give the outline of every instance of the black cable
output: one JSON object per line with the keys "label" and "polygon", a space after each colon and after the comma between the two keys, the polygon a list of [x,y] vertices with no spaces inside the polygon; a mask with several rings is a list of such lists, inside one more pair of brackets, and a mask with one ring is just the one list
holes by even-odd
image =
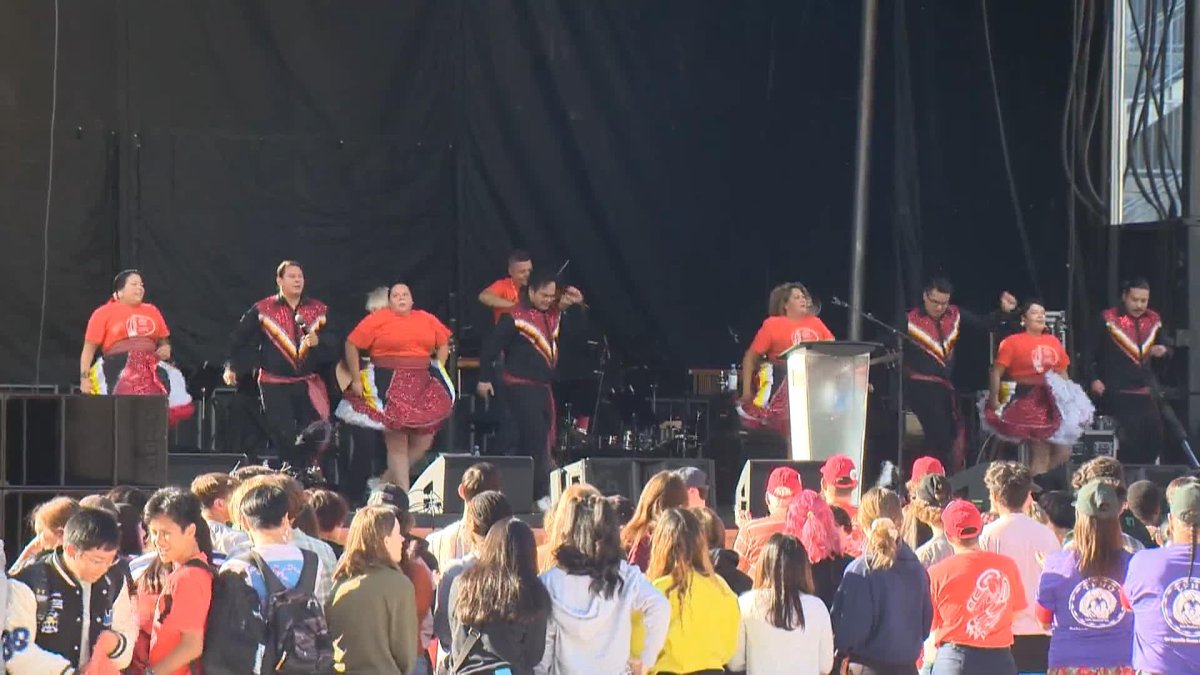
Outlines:
{"label": "black cable", "polygon": [[[1163,193],[1167,200],[1167,211],[1169,218],[1178,215],[1176,196],[1174,192],[1174,181],[1169,179],[1168,164],[1174,164],[1170,157],[1169,143],[1165,133],[1166,121],[1164,117],[1165,93],[1166,55],[1171,17],[1176,3],[1172,0],[1164,13],[1160,34],[1151,65],[1148,93],[1148,101],[1154,108],[1156,115],[1152,137],[1153,147],[1144,139],[1144,154],[1152,159],[1157,172],[1152,178],[1161,177]],[[1158,151],[1152,154],[1153,149]]]}
{"label": "black cable", "polygon": [[980,0],[988,68],[1000,135],[1002,155],[1018,231],[1034,291],[1037,297],[1043,297],[1038,279],[1030,242],[1024,221],[1016,185],[1012,170],[1010,157],[994,65],[987,8],[987,0]]}
{"label": "black cable", "polygon": [[[1140,131],[1144,131],[1146,122],[1145,118],[1148,108],[1143,100],[1139,103],[1148,66],[1147,45],[1149,35],[1143,35],[1143,28],[1139,26],[1137,15],[1132,5],[1132,0],[1126,0],[1134,33],[1139,49],[1139,63],[1129,113],[1129,124],[1125,140],[1126,150],[1126,164],[1123,174],[1130,174],[1141,196],[1156,212],[1159,218],[1165,218],[1163,206],[1151,181],[1149,189],[1143,181],[1138,171],[1134,170],[1130,158],[1136,156],[1134,142]],[[1154,0],[1148,0],[1146,6],[1151,22],[1154,4]],[[1138,110],[1135,117],[1134,110]]]}
{"label": "black cable", "polygon": [[[1104,100],[1104,82],[1109,76],[1111,53],[1111,41],[1107,39],[1101,41],[1101,59],[1097,74],[1096,95],[1092,96],[1092,103],[1086,113],[1087,122],[1083,131],[1082,158],[1081,163],[1084,173],[1085,183],[1099,210],[1104,211],[1106,207],[1106,201],[1101,195],[1101,191],[1097,189],[1092,173],[1090,162],[1090,150],[1093,144],[1092,140],[1099,117],[1101,104]],[[1093,4],[1087,0],[1082,0],[1092,7],[1089,36],[1094,29],[1096,10]],[[1084,90],[1083,97],[1086,104],[1086,94],[1090,78],[1085,65],[1083,84]],[[1100,221],[1108,224],[1108,213],[1102,215]],[[1090,36],[1089,39],[1089,48],[1086,54],[1090,55]],[[1090,63],[1092,59],[1088,58],[1085,63]],[[1077,145],[1077,153],[1081,151]]]}
{"label": "black cable", "polygon": [[[1067,180],[1072,192],[1083,205],[1099,219],[1106,220],[1103,210],[1103,202],[1090,183],[1090,177],[1087,185],[1092,191],[1092,195],[1085,194],[1081,188],[1077,179],[1078,161],[1078,150],[1074,153],[1070,152],[1068,139],[1074,137],[1078,149],[1080,131],[1078,124],[1071,124],[1076,118],[1075,112],[1082,104],[1077,104],[1076,100],[1086,100],[1087,59],[1083,58],[1090,50],[1090,36],[1085,45],[1083,38],[1084,31],[1083,27],[1085,0],[1076,0],[1074,7],[1071,74],[1069,80],[1061,127],[1060,154]],[[1085,147],[1090,141],[1090,133],[1083,138]],[[1080,64],[1084,64],[1082,78],[1080,74]],[[1085,158],[1083,165],[1087,171]]]}

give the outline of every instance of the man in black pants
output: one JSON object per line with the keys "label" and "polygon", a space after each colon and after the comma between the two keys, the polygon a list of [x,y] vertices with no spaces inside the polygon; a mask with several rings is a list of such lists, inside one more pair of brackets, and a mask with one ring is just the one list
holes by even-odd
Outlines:
{"label": "man in black pants", "polygon": [[906,313],[904,328],[911,340],[904,343],[904,399],[920,422],[925,438],[925,450],[928,455],[938,458],[951,472],[961,468],[962,436],[964,429],[958,407],[957,395],[952,379],[955,350],[963,321],[987,331],[997,330],[1010,320],[1017,305],[1016,297],[1007,292],[1001,293],[998,312],[980,316],[951,304],[952,285],[945,278],[935,277],[925,284],[921,305]]}
{"label": "man in black pants", "polygon": [[555,440],[555,423],[556,417],[553,384],[558,357],[558,338],[561,315],[560,307],[581,302],[582,296],[577,289],[567,288],[560,299],[556,282],[552,277],[535,275],[525,289],[520,302],[500,318],[492,334],[484,344],[480,359],[481,373],[476,393],[486,397],[495,394],[496,361],[503,354],[503,363],[499,381],[503,382],[510,415],[506,421],[514,425],[518,454],[528,454],[533,457],[535,494],[539,499],[539,507],[548,507],[548,477],[552,462],[550,452]]}
{"label": "man in black pants", "polygon": [[1093,342],[1089,360],[1092,393],[1101,399],[1102,411],[1116,418],[1118,426],[1119,458],[1123,463],[1152,464],[1164,450],[1164,432],[1161,414],[1150,390],[1149,359],[1167,357],[1171,351],[1165,344],[1161,319],[1158,313],[1148,307],[1150,296],[1149,283],[1144,279],[1136,279],[1123,285],[1120,305],[1105,310],[1102,314],[1102,324]]}
{"label": "man in black pants", "polygon": [[248,309],[233,332],[224,377],[227,385],[236,386],[239,373],[253,373],[258,385],[264,418],[271,442],[282,460],[302,471],[308,468],[315,458],[315,450],[328,441],[330,403],[322,371],[335,363],[341,344],[324,330],[328,322],[326,304],[303,295],[305,283],[302,267],[296,261],[284,261],[278,266],[276,277],[278,292],[257,302]]}

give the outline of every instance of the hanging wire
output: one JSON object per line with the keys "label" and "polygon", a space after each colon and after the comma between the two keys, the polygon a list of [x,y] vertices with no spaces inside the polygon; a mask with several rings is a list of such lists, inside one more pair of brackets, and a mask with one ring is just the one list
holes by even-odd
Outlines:
{"label": "hanging wire", "polygon": [[1016,184],[1013,173],[994,64],[993,51],[991,42],[987,0],[981,0],[981,10],[988,67],[1000,138],[1003,161],[1018,232],[1021,242],[1026,264],[1036,296],[1042,297],[1041,289],[1032,252],[1032,248],[1024,220]]}

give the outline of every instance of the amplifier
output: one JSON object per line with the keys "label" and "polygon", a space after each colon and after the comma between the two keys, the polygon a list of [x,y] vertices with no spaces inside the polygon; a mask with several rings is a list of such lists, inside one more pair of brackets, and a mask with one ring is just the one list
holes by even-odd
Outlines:
{"label": "amplifier", "polygon": [[1100,456],[1116,457],[1119,444],[1115,431],[1108,429],[1104,430],[1086,430],[1071,448],[1071,463],[1078,465]]}

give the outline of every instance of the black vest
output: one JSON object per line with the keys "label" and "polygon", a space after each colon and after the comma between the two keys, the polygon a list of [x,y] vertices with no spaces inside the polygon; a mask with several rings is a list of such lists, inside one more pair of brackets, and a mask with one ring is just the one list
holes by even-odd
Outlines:
{"label": "black vest", "polygon": [[36,644],[44,650],[61,655],[79,667],[82,621],[90,621],[89,647],[93,649],[100,632],[111,628],[113,615],[112,608],[125,583],[121,565],[114,565],[111,571],[91,586],[90,616],[83,617],[83,588],[66,567],[60,549],[54,553],[43,556],[19,572],[15,578],[29,587],[37,600],[37,631]]}

